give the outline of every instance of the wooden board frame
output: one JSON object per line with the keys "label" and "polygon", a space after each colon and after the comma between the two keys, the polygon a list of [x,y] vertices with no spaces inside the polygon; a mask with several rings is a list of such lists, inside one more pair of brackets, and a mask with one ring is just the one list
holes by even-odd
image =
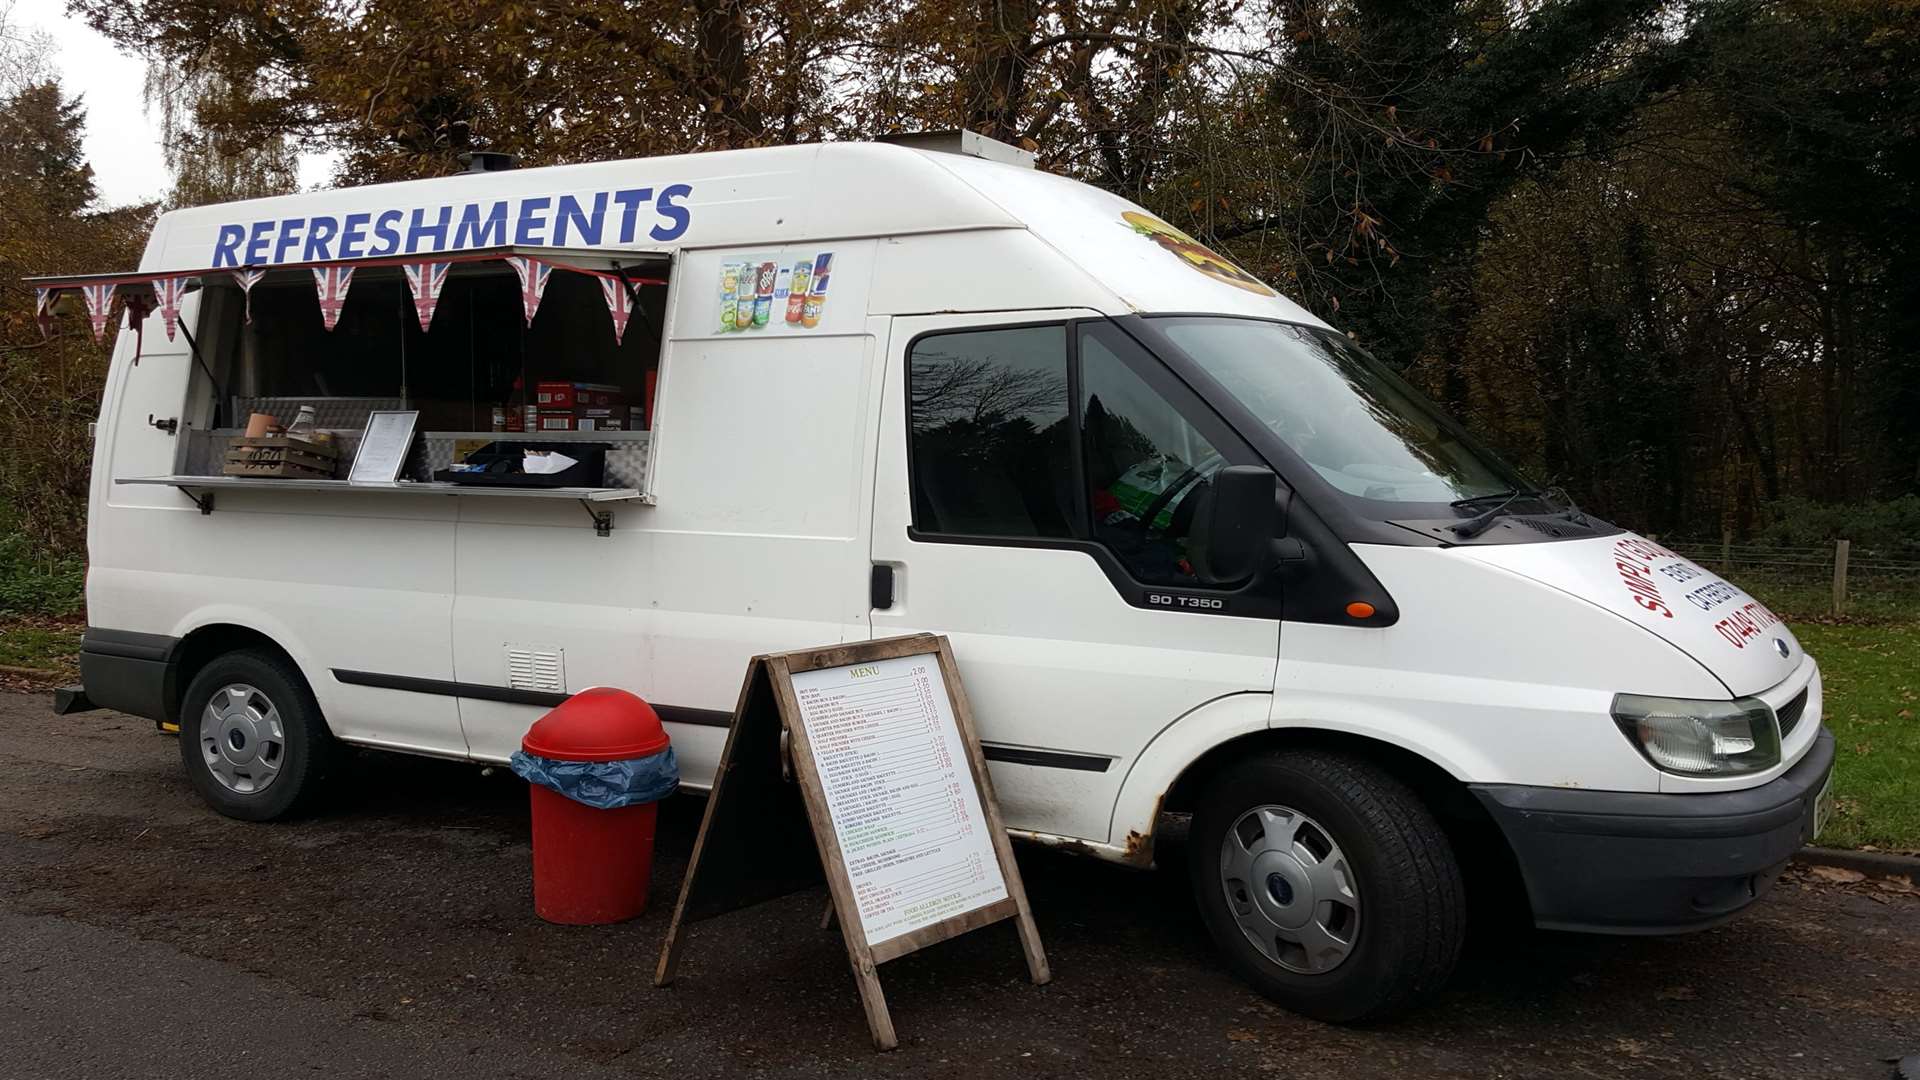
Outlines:
{"label": "wooden board frame", "polygon": [[[1052,976],[1015,861],[949,642],[943,635],[921,634],[757,656],[750,663],[656,972],[656,986],[667,986],[673,979],[684,944],[686,924],[801,889],[824,876],[832,900],[821,927],[838,922],[874,1043],[879,1050],[894,1049],[898,1040],[876,971],[877,965],[978,928],[1013,918],[1032,982],[1045,985]],[[922,655],[935,655],[1008,896],[873,945],[868,943],[830,815],[824,783],[818,773],[791,679],[795,673]],[[779,845],[758,844],[753,851],[725,849],[742,834],[741,814],[756,800],[776,816],[793,806],[792,796],[764,789],[768,783],[795,790],[817,853],[818,874],[807,876],[791,865],[771,875],[752,870],[753,888],[721,896],[714,890],[742,877],[726,860],[760,856]],[[779,769],[770,769],[767,746],[777,716],[781,750]],[[763,818],[757,835],[765,839]]]}

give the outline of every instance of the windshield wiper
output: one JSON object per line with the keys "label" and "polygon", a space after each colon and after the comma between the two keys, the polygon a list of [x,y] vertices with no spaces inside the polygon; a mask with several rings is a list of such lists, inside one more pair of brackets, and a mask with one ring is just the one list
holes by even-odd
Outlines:
{"label": "windshield wiper", "polygon": [[1572,523],[1591,528],[1592,522],[1571,497],[1564,487],[1555,486],[1547,490],[1546,494],[1555,497],[1564,504],[1566,508],[1560,516]]}
{"label": "windshield wiper", "polygon": [[1543,494],[1541,490],[1511,488],[1505,490],[1453,500],[1450,505],[1456,508],[1464,508],[1492,501],[1507,501],[1523,496],[1533,496]]}
{"label": "windshield wiper", "polygon": [[1497,497],[1503,497],[1500,503],[1470,519],[1451,526],[1450,530],[1463,539],[1476,537],[1487,530],[1500,517],[1509,514],[1509,506],[1519,497],[1538,493],[1513,490],[1495,495],[1483,496],[1473,499],[1456,501],[1454,506],[1482,501]]}

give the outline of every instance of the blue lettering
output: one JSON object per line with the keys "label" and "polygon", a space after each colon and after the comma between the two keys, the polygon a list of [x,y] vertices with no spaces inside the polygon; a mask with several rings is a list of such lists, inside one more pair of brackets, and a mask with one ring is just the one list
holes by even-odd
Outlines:
{"label": "blue lettering", "polygon": [[566,245],[569,235],[568,231],[570,223],[577,228],[582,244],[600,245],[608,196],[605,192],[594,195],[593,208],[589,214],[575,197],[568,195],[561,195],[556,213],[554,243],[558,245]]}
{"label": "blue lettering", "polygon": [[652,188],[642,188],[617,191],[612,194],[612,200],[623,208],[619,241],[623,243],[631,243],[634,239],[637,211],[641,203],[651,198],[653,194]]}
{"label": "blue lettering", "polygon": [[421,240],[430,236],[435,244],[430,250],[437,252],[445,249],[448,230],[452,217],[452,207],[444,206],[439,209],[439,217],[437,223],[430,226],[425,224],[425,209],[417,209],[412,211],[406,242],[406,252],[410,254],[419,250]]}
{"label": "blue lettering", "polygon": [[278,263],[287,261],[289,250],[296,247],[306,224],[305,219],[288,219],[281,222],[274,249],[273,262]]}
{"label": "blue lettering", "polygon": [[543,213],[553,201],[548,197],[527,198],[521,201],[514,242],[521,245],[538,244],[544,243],[544,234],[547,224]]}
{"label": "blue lettering", "polygon": [[690,211],[674,202],[675,198],[685,198],[691,194],[692,186],[687,184],[674,184],[663,189],[656,204],[656,212],[666,219],[669,224],[653,226],[649,234],[655,241],[668,241],[683,236],[690,224]]}
{"label": "blue lettering", "polygon": [[480,215],[481,204],[467,204],[463,209],[452,247],[456,249],[491,246],[504,246],[507,242],[507,202],[501,201],[492,204],[483,221]]}
{"label": "blue lettering", "polygon": [[267,261],[268,241],[274,221],[258,221],[251,226],[246,251],[246,265],[261,265]]}
{"label": "blue lettering", "polygon": [[238,249],[245,237],[245,227],[238,225],[221,225],[214,250],[212,264],[215,268],[238,266]]}
{"label": "blue lettering", "polygon": [[308,262],[329,260],[334,257],[330,252],[330,243],[339,230],[338,220],[330,216],[314,216],[308,223],[309,230],[303,260]]}
{"label": "blue lettering", "polygon": [[360,257],[362,253],[360,247],[365,239],[366,228],[371,220],[371,214],[362,212],[349,214],[344,219],[338,250],[339,257],[343,259]]}
{"label": "blue lettering", "polygon": [[381,246],[369,251],[369,256],[379,256],[393,254],[399,250],[401,237],[396,225],[405,215],[399,210],[388,210],[379,214],[374,224],[374,233]]}

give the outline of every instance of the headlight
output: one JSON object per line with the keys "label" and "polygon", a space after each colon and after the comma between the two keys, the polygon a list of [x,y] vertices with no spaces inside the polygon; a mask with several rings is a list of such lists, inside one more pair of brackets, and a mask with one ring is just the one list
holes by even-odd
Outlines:
{"label": "headlight", "polygon": [[1696,700],[1617,694],[1611,712],[1624,733],[1656,767],[1671,772],[1692,775],[1725,775],[1758,772],[1778,764],[1781,759],[1779,730],[1775,714],[1766,703],[1749,697],[1727,701]]}

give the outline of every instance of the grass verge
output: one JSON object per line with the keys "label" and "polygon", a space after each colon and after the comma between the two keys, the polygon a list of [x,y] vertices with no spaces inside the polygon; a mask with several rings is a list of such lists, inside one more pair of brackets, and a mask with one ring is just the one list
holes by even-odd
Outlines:
{"label": "grass verge", "polygon": [[84,621],[77,616],[63,617],[10,615],[0,617],[0,684],[10,689],[36,689],[75,682],[78,677],[78,656]]}
{"label": "grass verge", "polygon": [[1920,851],[1920,624],[1801,624],[1792,626],[1797,638],[1821,666],[1825,695],[1825,722],[1836,738],[1835,814],[1818,843],[1839,847],[1865,847],[1897,851]]}

